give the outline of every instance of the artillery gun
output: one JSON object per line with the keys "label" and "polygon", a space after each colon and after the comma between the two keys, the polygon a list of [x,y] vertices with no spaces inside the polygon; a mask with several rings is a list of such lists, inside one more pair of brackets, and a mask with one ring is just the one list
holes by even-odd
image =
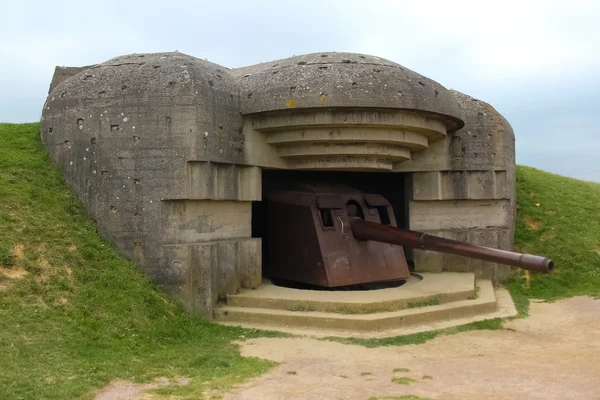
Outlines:
{"label": "artillery gun", "polygon": [[277,190],[270,193],[268,200],[268,260],[264,273],[268,277],[331,288],[378,282],[405,280],[411,276],[404,251],[405,247],[457,255],[516,267],[534,272],[549,273],[555,267],[549,258],[480,246],[443,238],[420,232],[398,228],[392,205],[381,195],[362,192],[346,186],[305,184],[297,184],[289,190]]}

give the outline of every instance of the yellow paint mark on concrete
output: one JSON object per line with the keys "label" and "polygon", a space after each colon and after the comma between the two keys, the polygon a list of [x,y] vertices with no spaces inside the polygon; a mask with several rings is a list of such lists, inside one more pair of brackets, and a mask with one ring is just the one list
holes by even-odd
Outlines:
{"label": "yellow paint mark on concrete", "polygon": [[325,104],[326,97],[327,96],[322,94],[322,95],[319,96],[318,101],[321,104]]}
{"label": "yellow paint mark on concrete", "polygon": [[489,104],[487,104],[487,107],[492,111],[497,113],[497,112],[493,106]]}
{"label": "yellow paint mark on concrete", "polygon": [[290,100],[287,100],[286,105],[287,108],[295,108],[296,106],[296,100],[292,99],[288,99]]}

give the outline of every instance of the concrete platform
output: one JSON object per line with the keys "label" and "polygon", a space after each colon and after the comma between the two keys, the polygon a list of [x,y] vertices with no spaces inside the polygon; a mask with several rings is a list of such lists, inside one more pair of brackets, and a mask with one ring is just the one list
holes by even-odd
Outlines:
{"label": "concrete platform", "polygon": [[257,290],[247,290],[235,295],[227,296],[227,306],[285,310],[300,309],[315,311],[330,312],[355,313],[360,314],[400,310],[416,304],[436,301],[441,304],[475,297],[474,273],[457,273],[449,272],[444,274],[432,273],[414,274],[405,284],[399,287],[370,290],[336,291],[294,289],[275,285],[266,279]]}
{"label": "concrete platform", "polygon": [[489,280],[475,280],[473,273],[425,273],[410,279],[404,286],[363,291],[333,291],[305,290],[280,287],[267,282],[259,288],[228,297],[226,305],[217,309],[214,316],[218,323],[260,329],[274,330],[302,335],[317,336],[368,337],[386,337],[451,327],[485,319],[506,317],[517,315],[511,297],[505,290],[495,289]]}

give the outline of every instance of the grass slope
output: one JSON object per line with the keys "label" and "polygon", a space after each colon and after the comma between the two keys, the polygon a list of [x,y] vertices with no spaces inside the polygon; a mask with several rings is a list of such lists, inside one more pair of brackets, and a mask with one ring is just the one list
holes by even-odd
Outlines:
{"label": "grass slope", "polygon": [[[261,374],[273,366],[268,361],[241,357],[231,340],[269,334],[214,325],[186,315],[179,305],[145,280],[132,264],[116,254],[97,234],[93,225],[85,215],[79,202],[65,186],[59,172],[48,159],[40,142],[38,124],[0,124],[0,399],[46,399],[91,398],[94,391],[116,378],[147,381],[160,376],[171,378],[185,376],[193,378],[188,387],[160,389],[162,393],[196,397],[204,390],[223,390],[246,378]],[[518,213],[515,246],[518,251],[549,256],[555,260],[556,268],[552,275],[544,276],[517,272],[507,284],[521,312],[526,313],[529,298],[552,300],[574,295],[600,296],[600,185],[557,176],[526,167],[517,167]],[[491,320],[446,330],[377,340],[333,339],[367,346],[400,345],[425,342],[439,335],[475,329],[502,329],[501,320]]]}
{"label": "grass slope", "polygon": [[533,168],[520,166],[517,170],[517,190],[518,208],[515,238],[515,251],[542,255],[552,258],[555,263],[555,270],[550,275],[528,274],[521,271],[514,275],[508,283],[508,287],[521,312],[527,313],[528,298],[544,299],[550,301],[577,295],[600,297],[600,184],[581,181],[544,172]]}
{"label": "grass slope", "polygon": [[235,382],[264,373],[274,364],[267,361],[242,357],[231,341],[243,337],[257,336],[258,332],[213,325],[187,315],[179,305],[145,280],[132,264],[116,254],[97,234],[94,225],[84,214],[79,202],[65,186],[59,172],[48,159],[40,142],[38,124],[0,124],[0,399],[58,399],[91,398],[94,391],[115,378],[147,380],[162,376],[170,378],[186,376],[193,378],[190,386],[176,390],[182,394],[195,392],[194,399],[203,389],[212,390],[229,387]]}

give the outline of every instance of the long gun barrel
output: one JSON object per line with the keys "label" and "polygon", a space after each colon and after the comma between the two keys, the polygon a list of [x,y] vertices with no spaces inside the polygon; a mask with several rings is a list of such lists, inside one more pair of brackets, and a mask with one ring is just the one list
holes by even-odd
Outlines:
{"label": "long gun barrel", "polygon": [[524,254],[475,245],[454,240],[439,237],[420,232],[402,229],[391,226],[368,221],[356,217],[351,219],[351,227],[354,237],[359,240],[370,240],[424,250],[428,250],[468,257],[480,260],[515,266],[525,270],[544,273],[549,273],[554,267],[553,261],[548,258],[528,254]]}

